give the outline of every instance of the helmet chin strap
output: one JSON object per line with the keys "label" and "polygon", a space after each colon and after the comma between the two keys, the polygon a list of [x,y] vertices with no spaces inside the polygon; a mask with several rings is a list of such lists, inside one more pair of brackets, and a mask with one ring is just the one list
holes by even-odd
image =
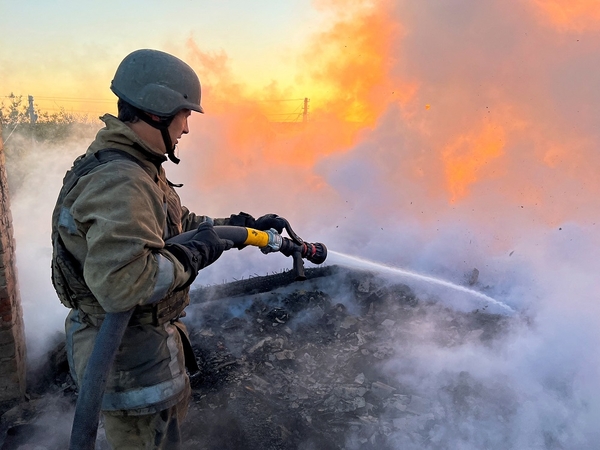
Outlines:
{"label": "helmet chin strap", "polygon": [[168,158],[175,164],[179,164],[180,159],[175,156],[174,152],[176,146],[172,144],[172,139],[171,141],[170,135],[168,131],[168,125],[167,128],[162,127],[158,129],[161,131],[161,132],[167,153]]}
{"label": "helmet chin strap", "polygon": [[159,121],[154,120],[146,113],[138,109],[138,116],[141,120],[145,122],[154,128],[159,130],[163,139],[168,157],[173,163],[178,164],[181,160],[174,155],[175,146],[172,142],[168,129],[175,116],[165,118],[161,117]]}

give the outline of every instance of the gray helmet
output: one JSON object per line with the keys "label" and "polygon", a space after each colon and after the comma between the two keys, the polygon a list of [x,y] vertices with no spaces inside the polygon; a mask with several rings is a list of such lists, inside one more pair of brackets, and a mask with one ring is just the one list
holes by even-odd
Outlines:
{"label": "gray helmet", "polygon": [[188,109],[202,113],[204,112],[200,104],[201,96],[201,90],[199,78],[190,66],[175,56],[156,50],[142,49],[133,52],[124,58],[119,66],[111,83],[111,90],[121,99],[143,111],[163,117],[169,117],[173,116],[182,109]]}

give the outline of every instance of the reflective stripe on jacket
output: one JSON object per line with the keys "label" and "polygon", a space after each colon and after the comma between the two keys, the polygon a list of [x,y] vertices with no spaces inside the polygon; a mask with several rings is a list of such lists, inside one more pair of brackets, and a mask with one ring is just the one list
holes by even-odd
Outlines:
{"label": "reflective stripe on jacket", "polygon": [[[164,239],[197,227],[201,218],[182,207],[178,196],[167,180],[161,163],[167,159],[161,152],[147,145],[128,127],[113,116],[107,115],[102,118],[106,124],[88,150],[87,155],[106,148],[122,150],[141,160],[141,165],[128,161],[111,161],[98,167],[79,179],[76,185],[64,200],[59,221],[59,232],[66,249],[82,267],[85,283],[93,295],[85,302],[89,305],[85,311],[114,312],[125,311],[137,305],[151,304],[171,294],[185,284],[190,275],[170,253],[164,250]],[[128,327],[122,342],[109,378],[102,409],[116,413],[125,411],[129,414],[147,414],[167,408],[177,403],[189,393],[189,383],[185,370],[181,333],[174,324],[167,322],[161,324],[151,323]],[[82,379],[98,330],[97,324],[82,310],[72,309],[66,320],[67,350],[71,373],[76,382]]]}

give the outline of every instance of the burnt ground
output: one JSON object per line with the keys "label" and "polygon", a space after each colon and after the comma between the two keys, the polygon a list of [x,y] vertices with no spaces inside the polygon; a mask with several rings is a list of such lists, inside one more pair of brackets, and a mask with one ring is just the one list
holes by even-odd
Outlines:
{"label": "burnt ground", "polygon": [[194,394],[185,431],[188,448],[211,449],[349,449],[421,448],[434,445],[431,440],[438,425],[447,425],[449,417],[444,408],[452,408],[452,420],[460,420],[460,415],[480,414],[470,407],[491,401],[499,406],[488,414],[510,414],[510,393],[498,386],[480,386],[466,371],[449,378],[437,392],[419,392],[410,384],[400,383],[388,363],[409,354],[417,343],[427,341],[438,347],[457,347],[467,344],[490,345],[508,331],[510,319],[505,316],[487,314],[483,311],[459,313],[437,303],[420,301],[407,285],[388,283],[370,273],[328,269],[326,278],[302,282],[264,293],[231,297],[229,292],[197,291],[195,305],[190,310],[188,325],[201,371],[193,380]]}
{"label": "burnt ground", "polygon": [[[261,277],[193,291],[186,321],[200,371],[192,377],[193,396],[183,430],[186,449],[282,449],[374,449],[419,448],[446,449],[445,436],[461,434],[464,424],[493,422],[495,427],[507,426],[515,409],[515,397],[508,386],[500,381],[482,382],[466,371],[444,374],[431,389],[425,389],[419,379],[426,376],[411,366],[411,359],[417,348],[459,348],[471,345],[491,347],[510,330],[514,319],[480,310],[467,313],[453,310],[439,302],[419,300],[408,285],[386,281],[374,274],[331,267],[307,270],[309,281],[293,282],[290,273]],[[59,347],[42,369],[32,376],[31,401],[8,412],[1,418],[0,449],[41,450],[66,446],[76,391],[68,375],[64,353]],[[62,415],[67,426],[54,429],[42,413],[50,405],[54,416]],[[31,445],[32,436],[50,435],[52,439]],[[97,449],[107,448],[100,429]]]}

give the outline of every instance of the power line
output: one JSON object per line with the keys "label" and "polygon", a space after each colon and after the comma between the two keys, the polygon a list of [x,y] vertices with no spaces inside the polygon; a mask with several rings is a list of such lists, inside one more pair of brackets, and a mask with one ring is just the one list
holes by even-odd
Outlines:
{"label": "power line", "polygon": [[36,96],[35,99],[48,100],[60,101],[71,102],[78,102],[101,103],[116,103],[116,99],[112,100],[104,99],[80,98],[64,97],[46,97]]}
{"label": "power line", "polygon": [[[35,100],[52,101],[57,107],[45,107],[40,109],[45,111],[56,112],[64,112],[93,115],[106,113],[102,110],[79,110],[68,109],[60,106],[57,102],[86,103],[98,103],[105,104],[110,103],[116,106],[116,100],[93,98],[76,97],[54,96],[36,96]],[[296,116],[290,121],[297,121],[302,115],[302,122],[307,121],[308,111],[308,98],[302,98],[277,99],[261,100],[256,102],[259,103],[303,102],[303,104],[295,108],[293,112],[279,113],[265,113],[266,116]],[[24,97],[21,95],[16,95],[12,94],[10,95],[0,96],[0,98],[13,98]]]}
{"label": "power line", "polygon": [[81,110],[77,110],[62,108],[43,108],[43,111],[61,112],[72,113],[94,114],[102,114],[106,112],[107,111],[102,110],[88,111]]}
{"label": "power line", "polygon": [[278,102],[297,101],[302,101],[305,99],[303,98],[297,98],[295,99],[277,99],[263,100],[259,101],[259,103],[274,102]]}
{"label": "power line", "polygon": [[[111,100],[109,99],[84,98],[70,97],[54,97],[38,96],[34,96],[36,99],[51,100],[69,101],[80,102],[91,102],[95,103],[100,102],[104,103],[105,102],[112,102],[116,103],[116,99]],[[25,97],[22,95],[5,95],[0,97],[5,98],[12,98]]]}
{"label": "power line", "polygon": [[[97,102],[102,103],[107,102],[109,103],[116,102],[116,99],[101,99],[95,98],[73,97],[63,97],[34,96],[36,99],[49,100],[71,101],[76,102]],[[305,98],[293,98],[289,99],[274,99],[262,100],[258,101],[259,103],[278,102],[303,101]],[[10,98],[19,97],[19,95],[15,95],[13,96],[0,96],[0,97],[5,98]]]}

